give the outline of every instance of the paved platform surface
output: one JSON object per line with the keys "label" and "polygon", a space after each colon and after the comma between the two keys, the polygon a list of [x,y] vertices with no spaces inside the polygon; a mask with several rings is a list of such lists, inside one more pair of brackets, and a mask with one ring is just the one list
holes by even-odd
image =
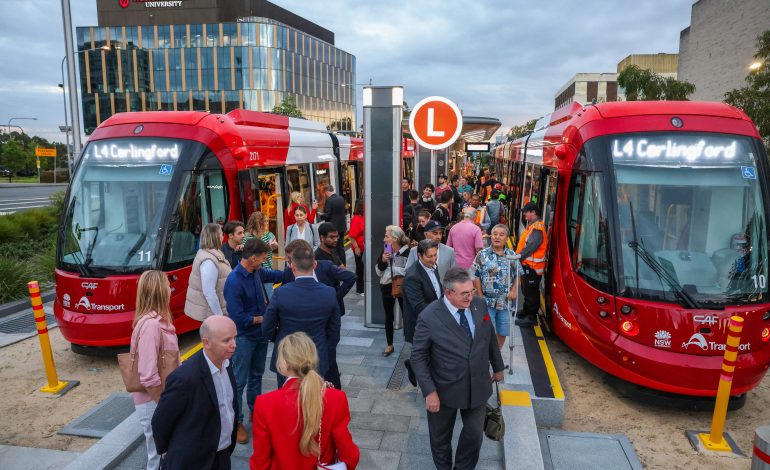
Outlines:
{"label": "paved platform surface", "polygon": [[34,448],[20,447],[16,446],[0,445],[0,467],[4,470],[57,470],[64,467],[80,455],[78,452],[73,452]]}
{"label": "paved platform surface", "polygon": [[[358,468],[370,470],[407,470],[435,469],[430,452],[426,415],[424,400],[418,390],[407,382],[399,391],[386,390],[386,386],[394,369],[400,351],[404,344],[402,330],[397,330],[395,336],[396,351],[388,358],[381,356],[386,344],[384,329],[364,328],[364,298],[353,293],[346,297],[345,302],[348,312],[342,319],[342,340],[337,350],[338,362],[342,375],[342,386],[348,397],[351,413],[350,429],[354,440],[361,449],[361,461]],[[503,449],[502,444],[484,438],[478,469],[503,469]],[[143,469],[146,461],[146,451],[143,442],[115,468],[125,470]],[[237,446],[232,459],[233,470],[248,469],[248,460],[253,452],[251,443]],[[277,386],[274,373],[268,372],[263,379],[263,392],[274,390]],[[454,436],[453,450],[455,449],[461,423],[458,415]]]}

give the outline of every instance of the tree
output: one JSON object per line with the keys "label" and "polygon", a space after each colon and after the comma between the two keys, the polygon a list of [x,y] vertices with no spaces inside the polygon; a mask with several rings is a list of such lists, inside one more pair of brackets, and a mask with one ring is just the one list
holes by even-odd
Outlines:
{"label": "tree", "polygon": [[642,69],[635,65],[630,65],[623,70],[618,76],[618,83],[625,91],[626,101],[670,100],[687,100],[690,95],[695,91],[695,85],[687,81],[661,76],[647,69]]}
{"label": "tree", "polygon": [[524,136],[532,132],[538,119],[532,119],[524,124],[512,127],[508,133],[508,138],[515,139]]}
{"label": "tree", "polygon": [[287,96],[282,100],[281,104],[274,107],[272,113],[298,118],[304,118],[304,117],[298,107],[297,107],[293,97]]}
{"label": "tree", "polygon": [[757,36],[757,51],[754,56],[756,62],[759,66],[753,67],[745,78],[746,86],[726,92],[724,101],[743,110],[753,121],[757,126],[766,146],[770,147],[770,29]]}
{"label": "tree", "polygon": [[27,166],[27,163],[31,156],[28,151],[25,150],[20,143],[15,140],[8,140],[3,147],[3,164],[15,173],[23,169]]}

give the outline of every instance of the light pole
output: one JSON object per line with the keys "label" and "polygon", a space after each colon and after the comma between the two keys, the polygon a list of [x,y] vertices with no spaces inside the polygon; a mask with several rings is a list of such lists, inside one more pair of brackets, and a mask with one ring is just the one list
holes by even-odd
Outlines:
{"label": "light pole", "polygon": [[[8,132],[9,138],[11,132],[10,130],[11,126],[11,122],[14,120],[37,120],[37,118],[35,117],[13,117],[9,119],[7,127],[8,127]],[[22,127],[16,126],[17,127],[21,128]]]}
{"label": "light pole", "polygon": [[[66,143],[66,148],[68,169],[68,173],[71,181],[72,173],[72,158],[70,153],[69,136],[69,132],[76,128],[80,129],[79,126],[74,126],[69,126],[68,121],[66,90],[64,78],[64,65],[69,55],[65,55],[61,62],[61,69],[62,83],[58,86],[62,87],[64,107],[65,126],[60,126],[60,130],[65,133]],[[100,50],[109,51],[111,47],[106,45],[99,48],[94,48],[75,51],[73,53],[73,57],[78,54],[93,51],[98,51]],[[73,147],[74,145],[75,137],[73,132]],[[76,90],[76,87],[71,87],[71,90]]]}

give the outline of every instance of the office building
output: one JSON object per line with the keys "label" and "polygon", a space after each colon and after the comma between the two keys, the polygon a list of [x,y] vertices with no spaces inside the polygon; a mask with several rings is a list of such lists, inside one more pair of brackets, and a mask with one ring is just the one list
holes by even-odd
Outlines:
{"label": "office building", "polygon": [[77,27],[76,34],[85,133],[89,133],[112,114],[125,111],[196,110],[225,113],[238,108],[270,112],[286,98],[292,97],[305,118],[322,121],[332,130],[352,130],[356,128],[355,99],[355,83],[356,57],[334,46],[334,33],[265,0],[97,0],[98,26]]}
{"label": "office building", "polygon": [[565,106],[574,101],[585,104],[588,104],[594,101],[599,102],[622,100],[622,96],[618,95],[617,73],[578,73],[560,88],[555,97],[555,110]]}
{"label": "office building", "polygon": [[726,92],[745,86],[745,78],[749,71],[749,66],[756,60],[752,57],[756,52],[756,39],[763,31],[770,30],[770,0],[741,0],[735,1],[713,0],[696,0],[691,6],[691,25],[680,32],[678,75],[679,79],[689,81],[697,87],[689,99],[696,100],[722,101]]}
{"label": "office building", "polygon": [[664,77],[677,78],[678,62],[678,54],[661,53],[655,54],[630,54],[618,63],[617,70],[618,75],[627,67],[631,65],[635,65],[641,69],[645,69]]}

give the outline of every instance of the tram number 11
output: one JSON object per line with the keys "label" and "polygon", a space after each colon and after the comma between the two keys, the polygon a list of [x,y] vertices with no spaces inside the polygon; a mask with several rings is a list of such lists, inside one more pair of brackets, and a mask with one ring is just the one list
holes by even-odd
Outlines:
{"label": "tram number 11", "polygon": [[766,288],[766,276],[761,274],[759,275],[754,275],[751,277],[754,283],[754,285],[755,289],[759,288],[764,289]]}
{"label": "tram number 11", "polygon": [[150,262],[151,260],[151,252],[152,251],[149,250],[145,251],[139,251],[138,254],[140,259],[138,260],[141,262]]}

